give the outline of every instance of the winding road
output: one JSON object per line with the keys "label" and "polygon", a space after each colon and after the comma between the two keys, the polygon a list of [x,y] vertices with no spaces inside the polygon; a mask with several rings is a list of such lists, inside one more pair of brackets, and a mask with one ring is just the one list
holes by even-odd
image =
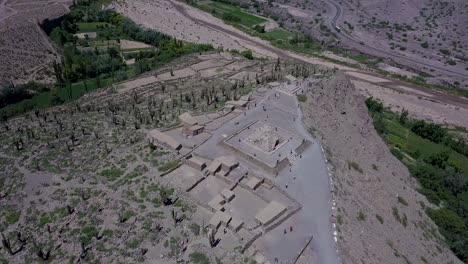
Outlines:
{"label": "winding road", "polygon": [[[270,52],[281,58],[298,60],[307,63],[316,64],[332,68],[337,68],[344,71],[350,78],[362,80],[371,83],[384,87],[396,90],[413,95],[418,96],[423,92],[430,95],[430,99],[439,101],[448,104],[468,109],[468,100],[465,98],[425,88],[417,86],[398,80],[389,78],[380,74],[376,73],[348,67],[299,54],[289,52],[273,46],[257,38],[248,35],[233,28],[232,29],[223,24],[217,24],[194,16],[186,10],[193,7],[188,6],[185,4],[172,0],[168,2],[181,14],[195,23],[208,28],[221,32]],[[356,77],[349,73],[361,72],[363,75],[375,77],[386,80],[385,82],[373,82],[368,79]],[[335,21],[342,15],[340,10],[339,14],[335,15]],[[403,91],[400,86],[407,87]]]}
{"label": "winding road", "polygon": [[377,54],[381,54],[382,57],[395,58],[420,65],[430,69],[438,70],[445,73],[449,75],[455,76],[463,79],[468,80],[468,74],[465,74],[442,67],[427,63],[417,59],[406,56],[404,56],[394,52],[389,52],[366,44],[350,35],[342,29],[343,30],[335,30],[339,26],[337,22],[343,14],[343,11],[340,5],[332,0],[328,0],[328,2],[336,11],[334,16],[331,20],[331,26],[335,31],[335,33],[343,39],[345,39],[359,50],[362,50],[362,47],[365,47],[365,49],[373,51]]}

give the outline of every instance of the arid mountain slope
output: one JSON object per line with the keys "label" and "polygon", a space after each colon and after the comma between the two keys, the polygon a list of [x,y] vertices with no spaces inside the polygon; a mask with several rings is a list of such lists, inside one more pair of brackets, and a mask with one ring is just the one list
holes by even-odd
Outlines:
{"label": "arid mountain slope", "polygon": [[44,83],[48,83],[53,82],[52,62],[59,58],[57,51],[48,37],[40,28],[38,24],[47,19],[53,19],[61,16],[68,12],[70,6],[72,1],[68,0],[49,0],[42,1],[26,0],[0,0],[0,54],[0,84],[11,83],[24,83],[30,81],[36,81]]}
{"label": "arid mountain slope", "polygon": [[340,73],[309,88],[307,92],[307,102],[302,105],[305,125],[322,141],[329,159],[333,167],[334,190],[337,207],[336,216],[339,233],[338,243],[344,263],[461,263],[445,245],[437,228],[425,214],[424,207],[429,205],[426,199],[415,190],[417,184],[403,164],[392,155],[373,127],[372,120],[368,114],[364,99],[356,90],[344,74]]}

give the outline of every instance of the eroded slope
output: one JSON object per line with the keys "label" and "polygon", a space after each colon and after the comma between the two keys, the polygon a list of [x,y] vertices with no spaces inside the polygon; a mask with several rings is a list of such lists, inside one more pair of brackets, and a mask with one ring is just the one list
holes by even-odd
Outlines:
{"label": "eroded slope", "polygon": [[405,263],[443,263],[461,263],[445,245],[436,227],[424,212],[424,207],[429,205],[426,199],[415,190],[417,184],[411,177],[408,171],[390,152],[373,127],[372,120],[368,114],[364,98],[358,94],[355,88],[343,74],[339,73],[336,76],[322,81],[307,91],[307,102],[302,105],[305,123],[310,129],[327,147],[326,151],[334,168],[334,190],[337,206],[336,216],[339,233],[339,245],[344,263]]}

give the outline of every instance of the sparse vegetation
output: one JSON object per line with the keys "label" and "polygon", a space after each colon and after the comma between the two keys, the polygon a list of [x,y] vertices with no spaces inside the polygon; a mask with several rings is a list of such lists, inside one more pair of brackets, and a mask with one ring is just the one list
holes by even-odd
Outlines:
{"label": "sparse vegetation", "polygon": [[348,169],[351,169],[349,170],[353,169],[358,172],[361,173],[363,173],[363,171],[361,167],[356,162],[352,161],[347,161],[348,167]]}
{"label": "sparse vegetation", "polygon": [[377,213],[376,215],[376,219],[380,222],[378,223],[383,224],[384,222],[383,218],[379,215]]}
{"label": "sparse vegetation", "polygon": [[245,50],[240,53],[241,55],[250,60],[253,60],[254,59],[252,51],[249,49],[247,50]]}
{"label": "sparse vegetation", "polygon": [[192,263],[197,264],[209,264],[210,262],[207,256],[204,254],[200,252],[194,252],[189,255],[192,262]]}
{"label": "sparse vegetation", "polygon": [[[209,45],[197,45],[180,41],[156,31],[142,28],[129,19],[111,10],[102,10],[99,2],[94,3],[87,1],[78,1],[69,14],[65,15],[62,23],[47,22],[42,27],[47,28],[51,38],[64,49],[64,63],[54,63],[54,72],[57,82],[55,87],[51,89],[42,87],[33,89],[31,84],[13,94],[8,92],[5,96],[0,96],[0,108],[6,104],[10,106],[0,110],[5,115],[10,116],[23,113],[36,108],[42,108],[72,101],[93,90],[108,86],[115,82],[134,77],[139,74],[159,67],[180,56],[194,52],[206,51],[213,48]],[[142,42],[158,48],[158,50],[149,52],[145,51],[137,53],[136,64],[127,66],[120,56],[122,50],[119,43],[121,39],[129,39]],[[98,30],[96,39],[91,40],[81,39],[76,42],[74,34],[80,31],[80,26],[86,30],[93,26]]]}
{"label": "sparse vegetation", "polygon": [[[463,224],[468,218],[462,208],[468,206],[468,199],[466,199],[468,191],[468,166],[468,147],[463,139],[457,138],[442,126],[421,120],[414,120],[407,118],[401,123],[401,115],[384,110],[380,103],[370,98],[366,102],[377,130],[376,122],[378,118],[382,124],[380,133],[391,148],[393,154],[399,158],[409,169],[411,173],[419,182],[422,187],[418,190],[426,196],[429,201],[437,205],[446,204],[442,209],[426,209],[427,214],[431,217],[438,226],[454,253],[463,260],[468,248],[465,237],[468,237],[468,228]],[[406,227],[408,223],[407,215],[400,213],[397,207],[392,207],[392,213],[396,220]],[[404,206],[408,204],[402,197],[398,196],[398,202]]]}
{"label": "sparse vegetation", "polygon": [[358,214],[357,219],[360,221],[365,221],[366,219],[366,218],[365,214],[361,211],[359,211]]}
{"label": "sparse vegetation", "polygon": [[176,161],[170,161],[158,167],[158,170],[162,172],[165,172],[171,170],[175,168],[179,165],[179,161],[175,160]]}
{"label": "sparse vegetation", "polygon": [[12,213],[8,213],[5,217],[5,219],[4,219],[7,224],[10,225],[15,223],[19,220],[20,214],[19,212],[10,212]]}
{"label": "sparse vegetation", "polygon": [[398,195],[397,199],[400,204],[407,206],[409,204],[407,202],[403,197],[399,196]]}
{"label": "sparse vegetation", "polygon": [[298,101],[302,103],[305,103],[307,100],[307,96],[303,94],[298,94],[297,97]]}

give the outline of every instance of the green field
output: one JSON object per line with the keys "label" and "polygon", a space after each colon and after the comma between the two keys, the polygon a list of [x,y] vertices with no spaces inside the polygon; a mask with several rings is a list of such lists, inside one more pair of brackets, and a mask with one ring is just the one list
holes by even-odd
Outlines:
{"label": "green field", "polygon": [[80,22],[82,23],[77,23],[79,31],[78,33],[95,32],[99,30],[103,27],[110,27],[111,25],[111,24],[103,22],[88,22],[90,23]]}
{"label": "green field", "polygon": [[276,40],[287,40],[293,37],[293,34],[285,30],[281,29],[276,29],[269,32],[266,32],[265,35],[266,36]]}
{"label": "green field", "polygon": [[[86,81],[86,87],[84,81],[72,84],[71,85],[71,95],[68,87],[60,88],[55,88],[51,91],[39,94],[30,99],[25,100],[15,104],[9,105],[1,109],[1,112],[5,113],[8,116],[12,116],[23,113],[27,110],[38,109],[43,109],[55,105],[54,100],[58,100],[61,102],[59,104],[73,101],[79,99],[83,95],[91,91],[93,91],[103,87],[108,87],[118,80],[113,81],[111,77],[100,78],[100,84],[98,88],[96,79],[90,79]],[[136,74],[133,68],[126,70],[127,78],[132,78],[136,76]]]}
{"label": "green field", "polygon": [[450,152],[450,156],[449,160],[463,169],[463,173],[468,179],[468,158],[461,154],[452,150],[448,147],[442,144],[437,144],[421,137],[417,135],[396,121],[384,118],[387,135],[386,133],[385,138],[390,145],[399,149],[404,153],[409,155],[406,159],[409,163],[413,161],[409,156],[415,156],[415,153],[419,153],[420,157],[423,159],[446,150]]}
{"label": "green field", "polygon": [[216,16],[221,17],[224,13],[228,13],[241,19],[240,20],[239,24],[250,28],[256,25],[268,21],[261,17],[250,14],[242,11],[240,7],[223,3],[217,2],[211,2],[201,6],[205,11],[210,12]]}

